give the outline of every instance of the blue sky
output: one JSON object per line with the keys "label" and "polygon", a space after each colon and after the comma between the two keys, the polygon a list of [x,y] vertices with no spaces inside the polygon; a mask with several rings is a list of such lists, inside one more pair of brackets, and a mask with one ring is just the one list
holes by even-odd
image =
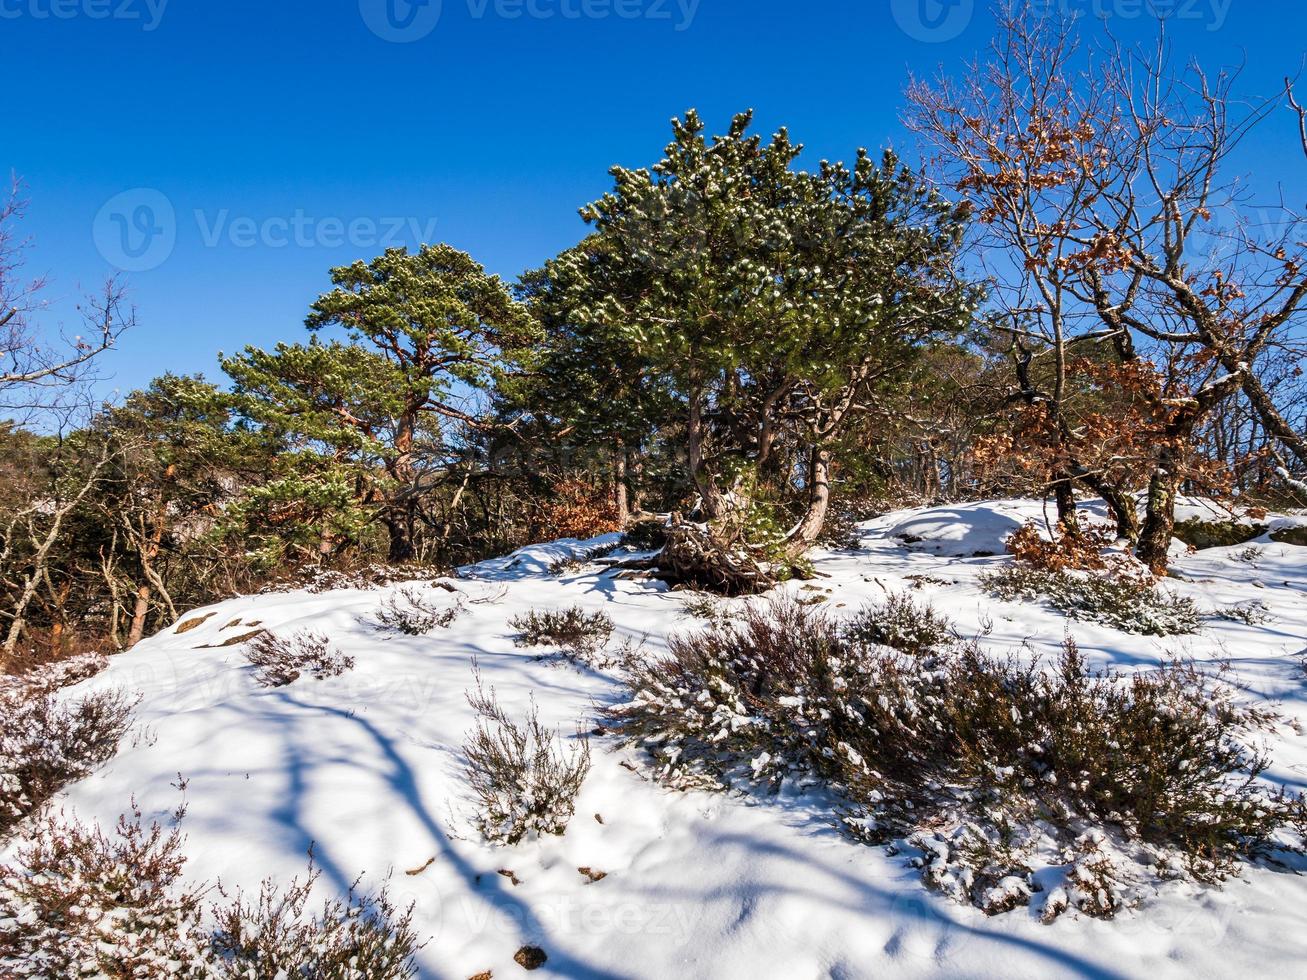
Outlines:
{"label": "blue sky", "polygon": [[[992,25],[983,0],[423,0],[262,0],[0,0],[0,48],[10,80],[2,164],[27,185],[28,272],[48,274],[46,327],[75,326],[74,302],[122,266],[141,320],[108,361],[105,394],[138,386],[167,369],[217,376],[216,351],[302,338],[306,307],[327,285],[327,268],[397,245],[447,240],[509,279],[576,241],[584,231],[575,209],[606,190],[610,165],[651,165],[668,139],[668,119],[694,105],[718,131],[734,111],[753,106],[763,130],[784,124],[809,147],[804,159],[849,158],[858,145],[912,147],[897,121],[907,72],[958,67],[988,42]],[[1128,38],[1152,33],[1155,9],[1170,11],[1175,49],[1212,67],[1246,62],[1243,90],[1268,95],[1302,67],[1307,40],[1307,5],[1298,0],[1047,0],[1076,10],[1106,13],[1115,31]],[[1301,198],[1307,174],[1288,111],[1247,146],[1247,166]]]}

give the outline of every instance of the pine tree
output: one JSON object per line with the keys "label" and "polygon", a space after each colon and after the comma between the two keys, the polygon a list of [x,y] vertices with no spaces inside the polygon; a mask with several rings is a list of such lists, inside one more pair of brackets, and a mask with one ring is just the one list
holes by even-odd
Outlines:
{"label": "pine tree", "polygon": [[[397,247],[370,261],[332,269],[333,290],[314,302],[305,324],[315,333],[334,326],[344,328],[347,341],[314,339],[308,344],[280,344],[270,353],[253,348],[221,363],[244,397],[245,410],[256,423],[282,434],[305,458],[324,503],[339,496],[339,490],[353,482],[355,505],[376,516],[388,530],[390,561],[412,559],[422,461],[445,458],[451,450],[451,425],[481,426],[475,410],[458,405],[502,376],[507,358],[536,337],[532,320],[502,282],[465,254],[447,245],[423,246],[415,255]],[[326,535],[359,524],[352,514]]]}
{"label": "pine tree", "polygon": [[[736,115],[727,134],[708,141],[698,114],[673,121],[674,139],[653,169],[613,168],[614,190],[580,212],[594,230],[591,246],[563,254],[550,269],[565,294],[567,319],[639,359],[679,400],[687,437],[688,468],[706,517],[720,526],[739,522],[777,480],[796,483],[805,502],[798,523],[785,535],[784,554],[794,559],[815,541],[825,517],[834,444],[851,419],[874,404],[884,388],[900,382],[923,343],[966,327],[978,302],[977,291],[959,280],[954,269],[964,221],[964,211],[941,199],[888,152],[878,165],[862,150],[851,168],[823,161],[815,174],[795,167],[801,149],[783,128],[767,142],[749,133],[751,113]],[[778,456],[784,446],[802,459],[797,478]]]}

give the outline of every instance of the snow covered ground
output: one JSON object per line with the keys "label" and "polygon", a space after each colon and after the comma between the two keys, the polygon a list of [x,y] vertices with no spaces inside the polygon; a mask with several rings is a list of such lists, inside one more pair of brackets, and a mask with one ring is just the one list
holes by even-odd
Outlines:
{"label": "snow covered ground", "polygon": [[[372,617],[391,590],[274,594],[234,599],[183,618],[212,613],[197,629],[150,638],[72,693],[119,686],[141,691],[137,730],[105,769],[69,789],[61,803],[84,819],[112,822],[135,796],[147,815],[162,818],[179,803],[179,778],[185,780],[188,875],[246,886],[303,873],[311,842],[327,883],[343,891],[361,873],[374,886],[390,873],[394,897],[416,903],[418,930],[432,938],[420,957],[423,976],[465,978],[489,969],[497,979],[522,973],[511,957],[525,942],[541,946],[550,958],[538,975],[608,978],[1149,977],[1307,976],[1307,872],[1254,867],[1218,890],[1170,882],[1141,909],[1107,922],[1069,915],[1046,927],[1025,908],[993,919],[928,892],[902,858],[842,838],[819,802],[796,794],[770,798],[672,792],[647,780],[637,758],[596,737],[592,769],[566,835],[503,849],[483,844],[472,829],[460,748],[475,719],[464,694],[473,684],[473,659],[511,713],[521,716],[534,696],[544,719],[569,733],[623,694],[619,676],[572,666],[515,646],[508,620],[519,612],[576,605],[609,613],[621,639],[641,640],[657,656],[669,633],[703,625],[684,613],[689,596],[646,581],[621,580],[597,566],[551,576],[549,565],[584,544],[563,541],[476,566],[455,582],[467,609],[451,628],[416,638],[384,632]],[[815,553],[816,581],[786,587],[822,591],[833,614],[851,613],[867,600],[909,589],[991,647],[1052,654],[1069,629],[1093,663],[1145,670],[1174,655],[1229,660],[1248,696],[1274,702],[1287,720],[1271,739],[1274,781],[1307,789],[1307,677],[1300,662],[1307,640],[1307,549],[1263,540],[1180,557],[1170,587],[1208,610],[1260,601],[1271,617],[1257,626],[1212,616],[1198,635],[1158,639],[1067,620],[1044,606],[998,602],[979,589],[977,575],[1003,562],[1003,536],[1044,512],[1040,501],[1009,501],[898,512],[864,525],[861,550]],[[239,646],[218,645],[260,626],[278,632],[309,628],[325,632],[358,664],[343,676],[270,690],[257,687]],[[426,590],[438,604],[459,601],[447,591]],[[578,867],[607,873],[593,884]]]}

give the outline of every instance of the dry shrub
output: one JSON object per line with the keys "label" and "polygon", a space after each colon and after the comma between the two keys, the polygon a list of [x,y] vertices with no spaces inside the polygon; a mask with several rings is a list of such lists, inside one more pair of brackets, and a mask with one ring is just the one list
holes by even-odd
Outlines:
{"label": "dry shrub", "polygon": [[316,916],[306,915],[307,902],[320,873],[311,864],[306,881],[293,880],[284,893],[266,881],[256,902],[246,904],[241,895],[205,916],[201,901],[211,886],[183,882],[183,839],[177,824],[184,812],[177,811],[172,829],[146,824],[134,802],[129,816],[121,817],[112,835],[63,818],[46,820],[9,863],[0,867],[0,974],[9,977],[201,978],[215,980],[343,980],[363,977],[394,980],[416,976],[413,956],[420,947],[411,924],[412,909],[399,913],[384,892],[366,897],[353,888],[345,900],[328,899]]}
{"label": "dry shrub", "polygon": [[1077,532],[1070,532],[1060,527],[1051,541],[1044,537],[1037,522],[1031,521],[1009,536],[1005,542],[1007,550],[1018,561],[1037,569],[1053,572],[1069,569],[1100,570],[1107,568],[1109,564],[1103,553],[1115,541],[1115,530],[1109,526],[1089,524]]}
{"label": "dry shrub", "polygon": [[588,742],[578,728],[576,745],[565,751],[560,734],[542,725],[534,700],[523,725],[512,720],[497,701],[493,688],[487,693],[478,674],[476,691],[467,696],[479,719],[465,746],[468,781],[477,799],[476,824],[486,839],[494,843],[512,845],[530,837],[563,834],[575,810],[575,799],[591,767]]}
{"label": "dry shrub", "polygon": [[621,530],[615,502],[609,493],[580,480],[563,480],[554,484],[534,515],[532,531],[537,540],[554,540],[563,538],[586,539]]}
{"label": "dry shrub", "polygon": [[510,620],[508,625],[520,631],[514,642],[519,646],[554,646],[579,653],[590,653],[602,648],[611,638],[614,628],[612,620],[603,612],[586,613],[582,608],[574,606],[566,609],[539,611],[533,611]]}
{"label": "dry shrub", "polygon": [[303,590],[316,594],[340,590],[372,591],[399,583],[425,578],[436,579],[448,573],[447,569],[415,562],[398,565],[346,560],[331,567],[308,565],[299,566],[272,580],[261,583],[257,590],[258,594],[282,593]]}
{"label": "dry shrub", "polygon": [[[53,689],[68,679],[56,665],[0,687],[0,837],[5,836],[22,820],[50,800],[65,784],[85,777],[113,756],[129,726],[134,702],[122,691],[107,691],[72,700],[57,698]],[[95,673],[96,663],[83,664],[82,671]],[[74,661],[61,666],[75,668]]]}
{"label": "dry shrub", "polygon": [[620,544],[605,544],[590,548],[575,550],[571,554],[552,563],[548,570],[551,575],[558,576],[580,572],[589,565],[611,554],[619,548]]}
{"label": "dry shrub", "polygon": [[108,666],[104,654],[118,650],[118,644],[111,638],[64,630],[27,630],[22,641],[13,653],[3,661],[3,674],[20,676],[57,668],[61,665],[72,663],[85,665],[95,663]]}
{"label": "dry shrub", "polygon": [[860,549],[863,536],[861,524],[864,519],[848,509],[835,509],[830,511],[823,525],[818,541],[819,545],[836,550],[844,550],[855,551]]}
{"label": "dry shrub", "polygon": [[418,975],[413,958],[421,946],[412,924],[413,906],[400,912],[384,888],[374,896],[358,892],[357,881],[344,899],[327,899],[316,916],[306,914],[310,897],[322,872],[311,863],[305,880],[293,879],[283,892],[270,880],[264,882],[255,901],[248,902],[238,892],[228,905],[212,910],[217,923],[210,943],[223,977],[274,980],[278,978],[402,980]]}
{"label": "dry shrub", "polygon": [[121,818],[111,836],[60,817],[44,821],[34,836],[0,872],[0,972],[9,977],[106,977],[115,979],[143,977],[208,977],[204,962],[207,942],[199,926],[201,890],[181,886],[182,839],[178,830],[166,831],[157,823],[144,827],[139,809],[133,804],[131,817]]}
{"label": "dry shrub", "polygon": [[413,588],[402,588],[382,602],[377,611],[378,622],[384,627],[411,636],[424,635],[438,628],[449,628],[463,611],[460,604],[442,607],[433,603]]}
{"label": "dry shrub", "polygon": [[263,631],[250,640],[246,660],[256,668],[255,678],[260,687],[275,688],[285,686],[294,682],[307,670],[317,681],[339,675],[354,667],[354,659],[338,651],[324,634],[304,629],[286,637]]}
{"label": "dry shrub", "polygon": [[[786,599],[768,609],[750,608],[739,621],[670,640],[668,658],[634,670],[632,699],[608,712],[619,734],[649,751],[660,777],[677,786],[753,784],[777,789],[784,780],[824,779],[848,801],[843,823],[859,839],[909,847],[928,884],[993,913],[1029,903],[1039,884],[1063,868],[1065,881],[1048,895],[1088,914],[1107,915],[1145,887],[1146,878],[1185,875],[1208,883],[1234,874],[1240,861],[1262,858],[1279,848],[1300,850],[1307,819],[1303,799],[1269,790],[1260,780],[1270,764],[1251,744],[1253,734],[1273,721],[1270,714],[1240,706],[1229,683],[1183,662],[1127,677],[1090,670],[1070,640],[1051,670],[1018,658],[989,655],[973,643],[953,642],[925,658],[866,640],[811,608]],[[1114,900],[1084,886],[1107,876],[1117,881]]]}
{"label": "dry shrub", "polygon": [[667,543],[669,528],[667,521],[659,516],[634,521],[624,532],[621,545],[639,552],[658,551]]}

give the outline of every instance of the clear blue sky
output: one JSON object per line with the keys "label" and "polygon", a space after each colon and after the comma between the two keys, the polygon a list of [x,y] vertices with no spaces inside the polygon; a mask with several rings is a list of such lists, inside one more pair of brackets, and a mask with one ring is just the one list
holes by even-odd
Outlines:
{"label": "clear blue sky", "polygon": [[[753,106],[765,131],[784,124],[810,148],[804,159],[849,158],[857,145],[910,147],[897,121],[906,72],[958,66],[988,42],[992,26],[984,0],[566,0],[137,0],[0,0],[0,53],[10,80],[2,164],[25,180],[30,206],[24,232],[34,240],[27,271],[50,274],[48,325],[73,324],[72,303],[120,265],[150,267],[127,275],[141,322],[107,363],[114,389],[138,386],[167,369],[216,375],[215,352],[302,338],[306,306],[327,286],[326,269],[394,245],[447,240],[509,279],[576,241],[583,231],[575,209],[607,189],[609,166],[655,163],[668,136],[667,120],[693,106],[719,131],[733,111]],[[1129,38],[1154,31],[1150,9],[1171,10],[1175,47],[1212,67],[1247,61],[1244,90],[1269,94],[1302,66],[1307,39],[1307,5],[1300,0],[1047,0],[1109,14],[1115,31]],[[1301,197],[1307,175],[1288,112],[1249,146],[1249,164]],[[118,198],[137,187],[153,193]]]}

